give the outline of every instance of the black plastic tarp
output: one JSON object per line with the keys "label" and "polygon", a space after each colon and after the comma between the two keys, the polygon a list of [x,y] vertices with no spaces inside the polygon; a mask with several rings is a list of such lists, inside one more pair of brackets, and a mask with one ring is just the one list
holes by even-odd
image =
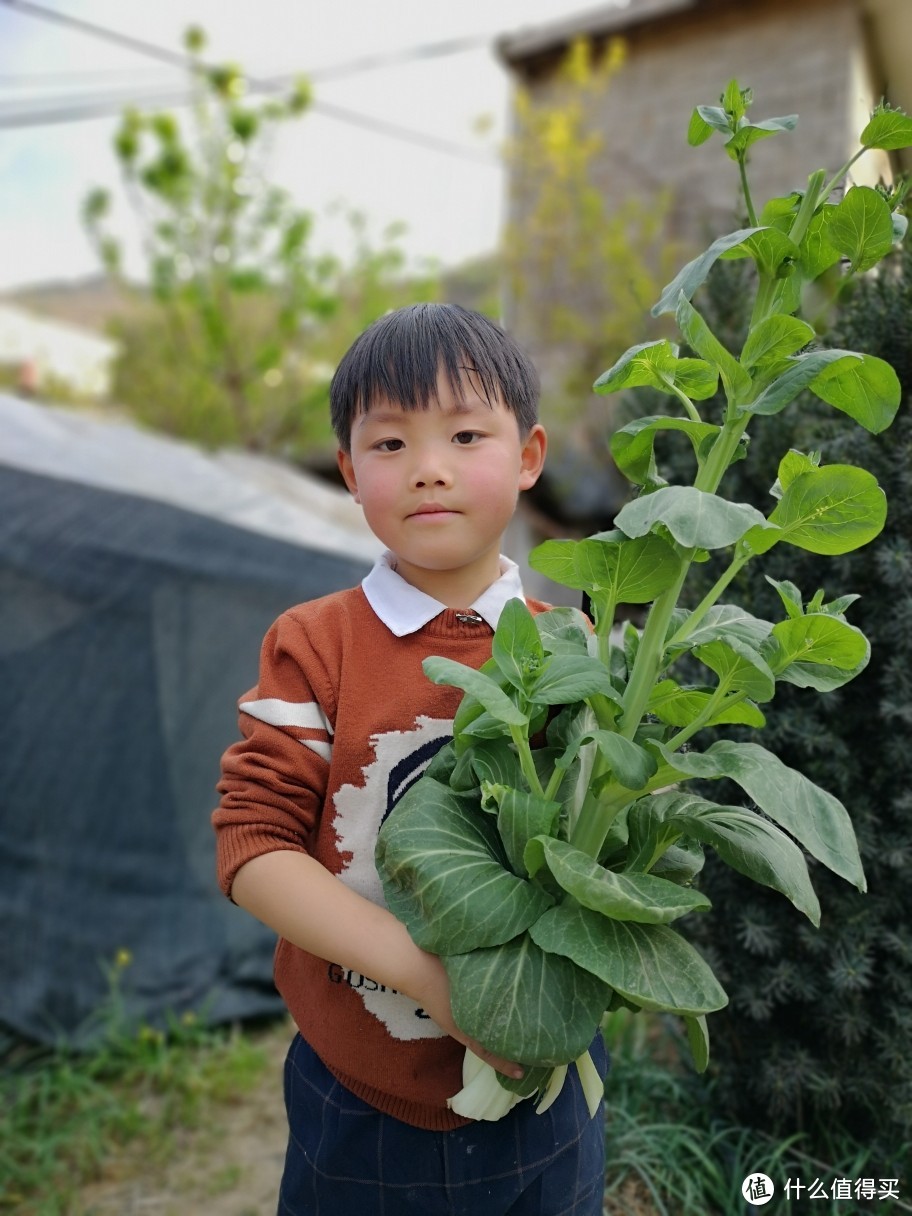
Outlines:
{"label": "black plastic tarp", "polygon": [[[42,1041],[89,1042],[101,1032],[110,974],[117,974],[125,1015],[131,1024],[157,1024],[190,1011],[213,1022],[277,1013],[282,1007],[272,985],[273,935],[223,897],[215,885],[212,813],[221,752],[237,735],[236,699],[255,682],[260,640],[271,622],[289,605],[358,582],[370,564],[364,545],[353,540],[347,553],[325,548],[326,521],[311,519],[312,535],[295,544],[142,494],[92,485],[83,468],[79,482],[6,462],[3,439],[4,399],[0,398],[0,975],[0,1033]],[[6,419],[25,415],[7,399]]]}

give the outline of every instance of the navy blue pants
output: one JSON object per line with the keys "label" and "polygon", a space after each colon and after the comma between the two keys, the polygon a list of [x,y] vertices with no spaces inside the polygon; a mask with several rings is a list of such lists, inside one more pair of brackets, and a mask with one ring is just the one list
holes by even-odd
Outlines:
{"label": "navy blue pants", "polygon": [[[603,1111],[590,1118],[575,1067],[570,1067],[562,1093],[548,1111],[537,1116],[533,1099],[520,1102],[500,1121],[474,1123],[444,1133],[418,1129],[377,1110],[341,1086],[299,1034],[292,1043],[285,1065],[285,1093],[290,1132],[277,1216],[601,1216],[605,1171]],[[600,1035],[589,1050],[602,1076],[608,1069],[607,1055]]]}

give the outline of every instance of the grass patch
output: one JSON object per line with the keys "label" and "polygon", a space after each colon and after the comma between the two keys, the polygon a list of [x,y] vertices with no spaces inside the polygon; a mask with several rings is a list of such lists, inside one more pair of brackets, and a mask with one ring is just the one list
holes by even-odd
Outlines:
{"label": "grass patch", "polygon": [[[0,1216],[74,1216],[86,1186],[103,1177],[159,1176],[189,1145],[194,1156],[223,1150],[215,1115],[258,1087],[269,1062],[268,1045],[255,1033],[208,1028],[191,1016],[171,1020],[165,1028],[127,1029],[119,989],[128,959],[121,959],[110,971],[110,999],[101,1015],[105,1030],[98,1047],[90,1052],[20,1050],[0,1064]],[[834,1181],[895,1172],[871,1162],[870,1152],[834,1129],[826,1163],[805,1153],[799,1136],[779,1143],[753,1129],[730,1125],[715,1117],[712,1084],[694,1073],[671,1022],[656,1015],[621,1010],[607,1018],[603,1030],[613,1061],[606,1088],[607,1130],[606,1214],[613,1216],[730,1216],[748,1210],[740,1192],[743,1179],[760,1169],[777,1183],[776,1211],[831,1216],[866,1210],[869,1204],[823,1199],[793,1203],[781,1194],[786,1179]],[[241,1166],[219,1160],[210,1172],[193,1170],[204,1197],[231,1193],[241,1177]],[[912,1213],[903,1185],[891,1211]],[[277,1081],[274,1102],[282,1102]]]}
{"label": "grass patch", "polygon": [[266,1054],[253,1038],[237,1031],[205,1027],[193,1014],[169,1020],[164,1029],[147,1026],[129,1030],[125,1024],[120,993],[121,976],[130,956],[122,954],[109,972],[110,997],[101,1015],[105,1030],[98,1047],[82,1054],[62,1046],[52,1050],[19,1047],[0,1064],[0,1213],[15,1212],[19,1216],[68,1216],[82,1187],[98,1178],[113,1149],[137,1144],[145,1161],[166,1162],[182,1133],[199,1125],[208,1107],[248,1091],[259,1079],[266,1065]]}
{"label": "grass patch", "polygon": [[[748,1210],[740,1189],[745,1178],[759,1169],[771,1177],[777,1188],[775,1210],[792,1213],[811,1212],[826,1216],[865,1209],[869,1205],[843,1199],[787,1199],[782,1190],[790,1177],[809,1185],[819,1178],[829,1190],[836,1179],[856,1179],[888,1173],[871,1160],[871,1153],[834,1125],[827,1162],[806,1154],[799,1134],[779,1142],[757,1130],[728,1123],[714,1115],[712,1082],[694,1073],[686,1062],[686,1049],[660,1016],[620,1010],[608,1017],[602,1028],[613,1060],[606,1086],[606,1211],[613,1216],[728,1216]],[[891,1210],[912,1212],[912,1206],[901,1201]]]}

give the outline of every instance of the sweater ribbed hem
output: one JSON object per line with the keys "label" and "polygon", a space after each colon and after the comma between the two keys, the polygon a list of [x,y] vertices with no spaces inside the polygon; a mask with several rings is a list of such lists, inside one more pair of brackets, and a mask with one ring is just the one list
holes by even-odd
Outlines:
{"label": "sweater ribbed hem", "polygon": [[473,1122],[456,1114],[449,1109],[408,1100],[382,1091],[364,1083],[323,1061],[324,1065],[340,1084],[360,1099],[382,1112],[410,1125],[431,1131],[450,1131]]}

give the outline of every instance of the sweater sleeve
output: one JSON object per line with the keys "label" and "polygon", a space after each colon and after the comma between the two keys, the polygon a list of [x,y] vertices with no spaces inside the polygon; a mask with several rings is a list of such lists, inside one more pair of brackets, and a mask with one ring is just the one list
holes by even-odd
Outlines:
{"label": "sweater sleeve", "polygon": [[279,850],[307,851],[309,838],[319,815],[326,791],[336,706],[325,670],[310,646],[303,626],[286,612],[270,629],[262,644],[258,684],[239,701],[239,724],[242,737],[223,754],[218,789],[222,799],[212,817],[217,843],[217,878],[222,889],[229,897],[236,872],[256,856]]}

